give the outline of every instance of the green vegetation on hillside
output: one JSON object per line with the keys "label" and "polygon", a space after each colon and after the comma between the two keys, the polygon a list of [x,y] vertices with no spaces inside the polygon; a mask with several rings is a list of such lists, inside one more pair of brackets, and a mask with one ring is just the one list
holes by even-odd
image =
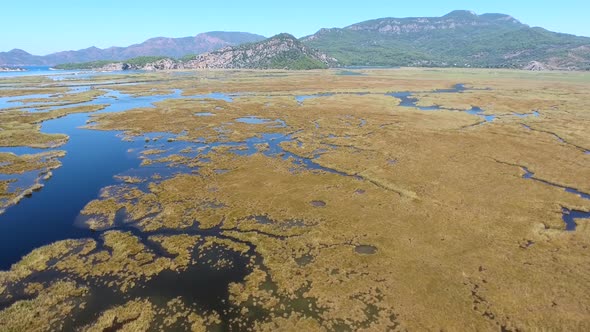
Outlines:
{"label": "green vegetation on hillside", "polygon": [[307,45],[325,52],[339,60],[341,64],[346,66],[355,65],[386,66],[418,65],[422,62],[430,62],[436,59],[414,48],[406,42],[392,39],[366,32],[356,31],[342,30],[340,31],[332,32],[318,40],[305,42]]}
{"label": "green vegetation on hillside", "polygon": [[195,59],[197,55],[195,54],[188,54],[182,57],[178,58],[179,61],[185,62],[190,61]]}
{"label": "green vegetation on hillside", "polygon": [[164,59],[168,58],[169,57],[161,56],[142,56],[130,59],[129,59],[123,62],[133,66],[143,66],[149,63],[155,62]]}
{"label": "green vegetation on hillside", "polygon": [[290,51],[279,54],[271,59],[269,67],[272,69],[281,69],[300,70],[323,69],[327,68],[327,65],[318,60],[312,58],[301,53],[294,51]]}
{"label": "green vegetation on hillside", "polygon": [[60,64],[53,67],[53,68],[63,70],[89,70],[98,68],[114,63],[118,63],[119,61],[100,60],[98,61],[87,62],[81,63],[70,63]]}
{"label": "green vegetation on hillside", "polygon": [[52,68],[63,70],[89,70],[101,68],[108,65],[122,63],[129,65],[131,67],[141,67],[153,62],[168,58],[163,56],[142,56],[122,61],[116,61],[104,60],[88,62],[80,63],[69,63],[57,65]]}
{"label": "green vegetation on hillside", "polygon": [[441,18],[399,19],[386,18],[359,23],[343,29],[326,29],[302,40],[305,44],[335,57],[344,65],[418,66],[457,67],[489,67],[522,68],[532,61],[538,61],[562,68],[590,69],[590,38],[551,32],[541,28],[532,28],[518,22],[507,15],[495,14],[475,15],[463,12],[456,12]]}

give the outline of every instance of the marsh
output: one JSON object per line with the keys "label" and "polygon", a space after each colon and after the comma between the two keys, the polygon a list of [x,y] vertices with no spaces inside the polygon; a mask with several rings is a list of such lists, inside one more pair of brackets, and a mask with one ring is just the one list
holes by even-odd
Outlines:
{"label": "marsh", "polygon": [[102,329],[197,329],[272,330],[276,325],[307,330],[470,329],[573,329],[589,322],[590,296],[587,292],[590,198],[590,75],[586,73],[532,73],[506,70],[450,69],[360,69],[353,74],[339,70],[297,71],[208,71],[140,73],[71,77],[56,81],[42,77],[12,80],[12,89],[0,88],[0,136],[0,268],[0,328],[17,330]]}

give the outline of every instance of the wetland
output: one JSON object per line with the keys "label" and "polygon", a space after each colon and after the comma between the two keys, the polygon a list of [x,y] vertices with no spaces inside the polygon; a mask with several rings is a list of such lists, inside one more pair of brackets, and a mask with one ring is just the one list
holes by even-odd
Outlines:
{"label": "wetland", "polygon": [[590,326],[590,134],[590,74],[472,69],[363,69],[335,70],[299,71],[250,71],[222,70],[65,76],[57,80],[45,76],[0,78],[0,330],[160,331],[265,331],[288,330],[321,331],[448,330],[587,330]]}

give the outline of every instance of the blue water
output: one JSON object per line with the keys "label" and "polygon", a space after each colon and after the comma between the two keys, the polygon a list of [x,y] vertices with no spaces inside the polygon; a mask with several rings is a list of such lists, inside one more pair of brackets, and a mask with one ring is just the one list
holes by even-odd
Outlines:
{"label": "blue water", "polygon": [[10,77],[31,76],[41,76],[54,75],[73,74],[80,71],[51,70],[49,66],[14,66],[17,67],[27,69],[27,71],[19,72],[0,72],[0,78],[5,77]]}
{"label": "blue water", "polygon": [[[206,162],[206,156],[215,146],[246,147],[245,151],[237,148],[233,153],[248,155],[256,153],[292,160],[295,165],[313,170],[336,173],[310,160],[285,152],[279,143],[294,140],[291,136],[278,133],[258,135],[240,142],[220,142],[208,143],[203,140],[188,142],[180,139],[184,132],[177,135],[166,133],[146,133],[129,141],[123,140],[120,132],[83,129],[92,114],[123,111],[131,108],[150,107],[153,103],[170,98],[215,98],[230,102],[227,95],[221,94],[202,96],[181,96],[181,90],[175,90],[173,94],[162,96],[134,97],[113,91],[93,101],[80,104],[112,104],[99,112],[87,114],[73,114],[43,123],[41,130],[47,133],[63,133],[70,136],[69,142],[59,148],[67,151],[67,155],[61,159],[63,166],[55,170],[53,178],[45,182],[45,187],[17,205],[8,208],[0,218],[0,270],[5,270],[33,249],[59,240],[77,238],[94,238],[100,250],[105,249],[100,239],[102,231],[94,232],[83,226],[84,219],[80,212],[87,203],[98,197],[100,192],[110,186],[123,184],[114,177],[120,175],[136,176],[155,182],[152,177],[155,173],[167,178],[176,173],[193,173],[199,168],[156,161],[148,166],[140,166],[140,153],[146,149],[163,149],[162,153],[149,158],[156,159],[175,154],[180,154]],[[244,254],[221,246],[209,249],[193,264],[181,272],[167,270],[129,291],[125,298],[115,289],[91,280],[85,282],[92,294],[85,306],[64,321],[65,330],[71,330],[94,321],[99,313],[113,306],[121,304],[134,297],[155,297],[168,300],[181,297],[186,303],[193,303],[201,310],[219,312],[222,329],[228,329],[242,312],[229,304],[229,285],[233,282],[242,282],[252,267],[252,261],[261,262],[252,245],[234,238],[230,238],[251,248]],[[228,240],[220,228],[200,230],[197,223],[189,229],[143,232],[127,223],[125,210],[116,213],[115,229],[130,232],[157,254],[169,255],[147,239],[151,235],[191,234],[205,237],[212,236]],[[53,280],[52,270],[34,274],[30,279],[36,281]],[[27,153],[43,151],[24,147],[1,149],[15,153]],[[221,257],[229,262],[226,267],[219,268],[210,264]],[[1,309],[20,299],[12,298],[0,303]],[[147,192],[149,181],[133,185]],[[279,119],[270,121],[270,125],[286,126],[285,122]],[[268,143],[268,148],[261,152],[257,144]],[[24,280],[14,287],[25,287],[30,280]],[[218,170],[222,173],[232,170]]]}
{"label": "blue water", "polygon": [[265,119],[254,116],[249,116],[247,117],[241,117],[237,119],[236,118],[236,122],[244,123],[249,124],[265,124],[273,122],[273,121],[269,119]]}
{"label": "blue water", "polygon": [[11,77],[34,76],[46,76],[54,80],[58,81],[66,79],[74,79],[87,78],[93,76],[108,75],[124,73],[126,74],[143,72],[141,71],[122,71],[100,72],[89,70],[57,70],[53,69],[49,66],[14,66],[17,67],[27,69],[27,71],[19,72],[0,72],[0,78]]}
{"label": "blue water", "polygon": [[480,116],[481,117],[487,122],[493,121],[496,117],[495,115],[488,115],[484,114],[485,111],[478,107],[472,107],[472,109],[466,111],[468,114]]}
{"label": "blue water", "polygon": [[563,220],[566,225],[566,231],[575,231],[577,226],[576,220],[585,219],[589,219],[590,217],[590,213],[582,211],[574,210],[570,210],[566,208],[563,208],[562,211],[563,214],[562,217]]}
{"label": "blue water", "polygon": [[432,111],[441,110],[440,106],[435,105],[431,106],[419,106],[417,105],[418,99],[414,97],[412,97],[414,93],[408,92],[399,92],[395,93],[387,94],[394,97],[400,99],[400,101],[399,106],[404,107],[410,107],[419,109],[423,111]]}
{"label": "blue water", "polygon": [[318,93],[320,94],[306,95],[299,95],[295,96],[295,100],[300,104],[303,104],[304,101],[308,99],[316,98],[321,97],[327,97],[332,96],[335,94],[333,93]]}
{"label": "blue water", "polygon": [[214,116],[214,113],[210,112],[198,112],[193,115],[197,116],[202,117]]}
{"label": "blue water", "polygon": [[539,117],[540,113],[537,111],[533,111],[530,113],[519,113],[513,112],[514,115],[521,118],[525,118],[531,116],[535,117]]}
{"label": "blue water", "polygon": [[[573,210],[563,207],[562,210],[562,218],[566,226],[566,231],[575,231],[577,226],[576,220],[583,219],[590,219],[590,212],[579,211],[577,210]],[[562,189],[569,193],[575,194],[584,199],[590,200],[590,194],[582,192],[574,188],[568,187],[554,183],[544,180],[536,178],[534,173],[525,167],[521,167],[524,172],[525,173],[521,176],[525,179],[533,180],[547,185]]]}
{"label": "blue water", "polygon": [[[63,166],[53,171],[53,177],[45,183],[45,187],[30,198],[23,200],[15,206],[7,208],[5,213],[0,216],[0,251],[2,255],[0,262],[0,269],[5,269],[36,247],[67,238],[89,237],[93,234],[87,229],[73,227],[73,222],[86,204],[97,197],[101,188],[114,183],[113,176],[126,170],[139,166],[140,160],[134,155],[127,152],[131,148],[141,148],[145,143],[141,140],[134,142],[125,142],[113,132],[81,129],[89,118],[88,113],[72,114],[65,117],[44,122],[41,131],[47,133],[63,133],[70,136],[69,142],[57,149],[68,151],[66,156],[60,160]],[[116,112],[139,107],[149,107],[151,103],[166,99],[170,96],[133,97],[113,92],[118,98],[115,103],[99,112]],[[4,148],[1,150],[19,153],[36,151],[29,148]],[[90,103],[97,104],[113,102],[113,98],[101,97]]]}
{"label": "blue water", "polygon": [[[0,109],[2,109],[20,107],[26,105],[21,101],[23,100],[35,98],[44,98],[42,99],[48,98],[52,96],[52,94],[35,94],[31,95],[19,96],[3,97],[2,94],[1,96],[2,92],[0,89]],[[36,105],[33,103],[31,103],[31,105]]]}
{"label": "blue water", "polygon": [[44,152],[49,150],[39,148],[23,147],[0,147],[0,153],[13,153],[17,155],[30,154],[34,154]]}
{"label": "blue water", "polygon": [[[221,93],[198,96],[181,96],[182,90],[175,90],[172,94],[157,96],[142,96],[136,97],[112,91],[96,99],[78,105],[109,104],[105,109],[94,113],[71,114],[61,118],[47,121],[42,124],[41,131],[45,133],[63,133],[70,137],[69,142],[55,149],[68,151],[66,156],[60,159],[63,165],[53,171],[53,178],[43,182],[45,187],[28,198],[24,199],[18,204],[7,208],[5,213],[0,215],[0,269],[5,269],[35,248],[66,238],[77,238],[96,237],[96,234],[86,228],[73,226],[80,212],[87,203],[98,197],[101,189],[121,182],[113,177],[117,175],[138,176],[147,180],[154,174],[159,174],[166,178],[178,173],[189,173],[197,170],[181,165],[164,164],[157,162],[148,166],[141,166],[140,152],[146,149],[161,149],[166,151],[149,159],[163,158],[175,154],[180,154],[193,158],[206,155],[216,146],[236,147],[233,153],[244,155],[259,153],[257,144],[267,143],[269,148],[262,152],[264,155],[291,159],[295,164],[308,169],[341,174],[334,170],[323,167],[311,160],[286,152],[280,147],[280,143],[293,140],[291,136],[278,133],[255,136],[242,142],[189,142],[174,139],[178,136],[167,133],[146,133],[130,142],[122,139],[119,132],[90,130],[82,128],[92,119],[89,115],[111,112],[119,112],[134,108],[152,107],[154,103],[171,98],[193,99],[211,98],[231,102],[231,97]],[[286,123],[282,119],[273,120],[250,117],[238,118],[238,121],[255,124],[260,123],[271,124],[275,127],[285,127]],[[11,152],[17,154],[26,154],[37,153],[47,150],[24,147],[2,147],[0,152]],[[149,181],[136,185],[143,190],[147,190]],[[236,148],[246,146],[245,151]],[[205,162],[207,158],[199,158]]]}
{"label": "blue water", "polygon": [[[62,160],[63,166],[53,171],[54,176],[47,182],[42,190],[34,194],[31,198],[22,200],[18,205],[8,208],[4,214],[0,216],[0,251],[2,255],[0,268],[4,269],[35,248],[65,238],[89,237],[91,233],[86,229],[72,227],[73,222],[83,207],[97,196],[101,188],[113,183],[112,175],[138,165],[138,159],[130,157],[125,146],[120,144],[121,140],[110,132],[91,131],[87,134],[81,134],[67,130],[72,139],[63,147],[69,152]],[[87,117],[83,115],[68,116],[68,122],[82,125]],[[46,132],[65,132],[53,130],[62,126],[58,123],[48,123],[45,127]],[[100,145],[95,143],[101,141]]]}
{"label": "blue water", "polygon": [[[399,106],[403,107],[407,107],[416,108],[420,110],[425,111],[454,110],[453,109],[441,107],[439,105],[425,106],[417,106],[418,99],[412,95],[416,92],[395,92],[386,94],[387,95],[394,97],[400,100]],[[494,115],[486,115],[484,110],[478,107],[473,107],[469,110],[465,111],[466,113],[479,116],[486,122],[490,122],[495,120],[496,116]],[[453,88],[447,89],[440,89],[432,91],[431,93],[461,93],[468,89],[462,84],[456,84]],[[537,113],[535,116],[539,115]]]}

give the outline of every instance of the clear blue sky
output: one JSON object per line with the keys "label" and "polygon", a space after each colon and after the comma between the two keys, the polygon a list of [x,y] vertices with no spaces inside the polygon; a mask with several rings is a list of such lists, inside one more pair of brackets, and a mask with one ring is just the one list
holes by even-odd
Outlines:
{"label": "clear blue sky", "polygon": [[298,37],[311,34],[324,27],[341,27],[365,20],[383,17],[441,16],[454,9],[469,9],[477,13],[496,12],[508,14],[532,26],[540,26],[555,31],[590,36],[590,0],[496,0],[492,1],[444,0],[366,0],[362,1],[300,0],[286,2],[279,0],[238,1],[228,0],[207,1],[191,0],[142,0],[5,0],[0,6],[0,51],[7,51],[14,48],[20,48],[34,54],[42,55],[57,51],[91,47],[127,46],[155,36],[182,37],[215,30],[251,32],[269,36],[282,32],[288,32]]}

